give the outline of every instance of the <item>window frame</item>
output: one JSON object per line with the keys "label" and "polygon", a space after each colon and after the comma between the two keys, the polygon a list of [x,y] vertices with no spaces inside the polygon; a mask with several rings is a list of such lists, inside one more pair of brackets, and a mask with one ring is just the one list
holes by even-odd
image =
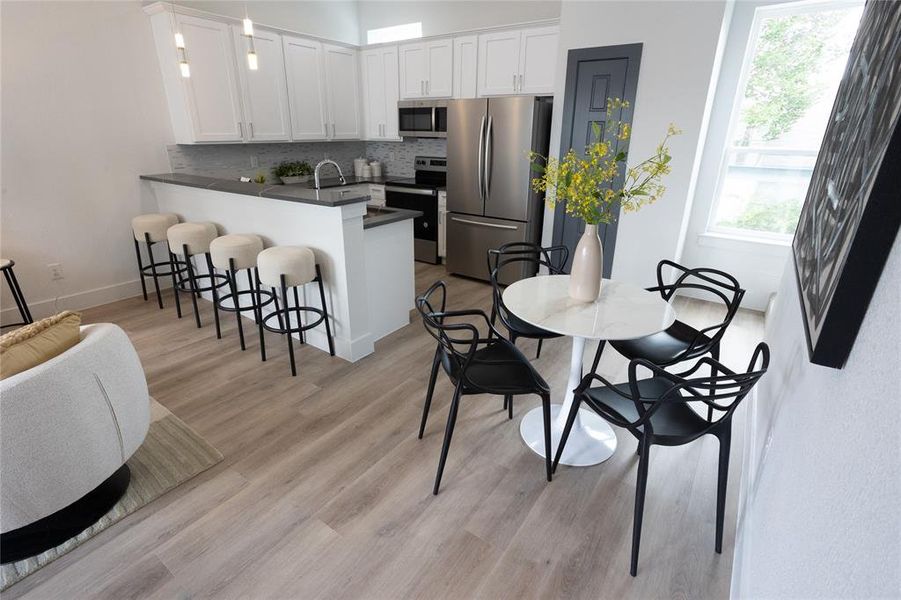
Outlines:
{"label": "window frame", "polygon": [[[729,156],[734,149],[732,142],[740,117],[740,112],[758,43],[760,30],[764,19],[822,11],[863,6],[866,0],[801,0],[799,1],[764,5],[756,7],[748,36],[737,82],[732,99],[732,104],[725,136],[721,148],[713,196],[702,236],[711,236],[789,245],[795,234],[785,234],[730,227],[718,226],[714,223],[721,201],[721,196],[727,173]],[[785,149],[787,153],[795,152],[801,149]]]}

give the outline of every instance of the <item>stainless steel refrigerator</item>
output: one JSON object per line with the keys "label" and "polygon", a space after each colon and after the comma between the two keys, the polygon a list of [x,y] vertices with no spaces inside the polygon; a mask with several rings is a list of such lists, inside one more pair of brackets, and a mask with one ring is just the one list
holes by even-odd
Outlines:
{"label": "stainless steel refrigerator", "polygon": [[[487,250],[511,242],[536,242],[540,241],[543,212],[543,194],[532,192],[530,183],[533,176],[528,155],[531,150],[547,156],[550,131],[552,99],[527,95],[481,99],[452,100],[448,102],[447,149],[447,213],[446,230],[447,250],[446,265],[449,272],[479,279],[488,279]],[[527,266],[502,274],[502,282],[507,283],[535,274]]]}

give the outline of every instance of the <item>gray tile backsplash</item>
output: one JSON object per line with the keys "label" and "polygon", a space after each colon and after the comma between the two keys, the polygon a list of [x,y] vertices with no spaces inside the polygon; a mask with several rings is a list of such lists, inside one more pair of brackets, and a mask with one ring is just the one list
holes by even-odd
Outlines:
{"label": "gray tile backsplash", "polygon": [[[435,156],[446,156],[446,139],[409,138],[401,142],[368,142],[358,141],[295,143],[239,144],[173,145],[167,147],[171,171],[177,173],[185,173],[233,179],[243,176],[253,177],[260,172],[264,173],[269,181],[274,181],[270,170],[280,162],[287,160],[304,160],[313,165],[325,157],[337,161],[345,174],[353,174],[353,159],[362,156],[382,162],[387,175],[408,177],[413,175],[413,160],[416,155]],[[252,167],[254,156],[258,167]]]}
{"label": "gray tile backsplash", "polygon": [[412,177],[414,157],[419,155],[426,156],[436,156],[443,157],[447,155],[446,140],[434,138],[407,138],[402,142],[366,142],[367,157],[373,160],[377,160],[383,164],[389,174],[393,176]]}

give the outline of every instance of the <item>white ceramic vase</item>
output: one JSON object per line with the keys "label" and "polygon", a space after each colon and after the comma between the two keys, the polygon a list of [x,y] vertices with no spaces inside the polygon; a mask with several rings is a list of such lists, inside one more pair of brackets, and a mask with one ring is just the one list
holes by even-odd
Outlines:
{"label": "white ceramic vase", "polygon": [[597,229],[597,224],[586,224],[585,230],[576,247],[572,263],[569,294],[573,299],[583,302],[594,302],[599,296],[602,277],[603,261],[603,252]]}

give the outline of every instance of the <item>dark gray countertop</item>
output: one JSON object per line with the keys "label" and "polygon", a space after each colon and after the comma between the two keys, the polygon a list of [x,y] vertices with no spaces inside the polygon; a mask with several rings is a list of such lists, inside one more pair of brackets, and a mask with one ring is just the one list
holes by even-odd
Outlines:
{"label": "dark gray countertop", "polygon": [[[139,177],[145,180],[265,198],[283,200],[316,205],[333,207],[368,201],[371,197],[343,186],[327,187],[334,184],[337,180],[324,180],[320,182],[323,188],[319,190],[313,189],[311,184],[277,185],[249,183],[197,175],[173,173],[143,175]],[[382,207],[368,207],[363,221],[365,229],[418,217],[423,214],[419,211]],[[382,183],[385,178],[365,180],[349,177],[347,181],[348,186]]]}
{"label": "dark gray countertop", "polygon": [[[312,188],[312,184],[279,185],[248,183],[238,181],[190,174],[170,173],[140,175],[141,179],[177,185],[207,189],[218,191],[332,207],[361,202],[367,202],[370,198],[369,194],[343,187],[324,187],[318,190]],[[355,178],[349,178],[348,186],[380,182],[369,180],[356,182]],[[327,186],[331,180],[322,180],[323,186]]]}

